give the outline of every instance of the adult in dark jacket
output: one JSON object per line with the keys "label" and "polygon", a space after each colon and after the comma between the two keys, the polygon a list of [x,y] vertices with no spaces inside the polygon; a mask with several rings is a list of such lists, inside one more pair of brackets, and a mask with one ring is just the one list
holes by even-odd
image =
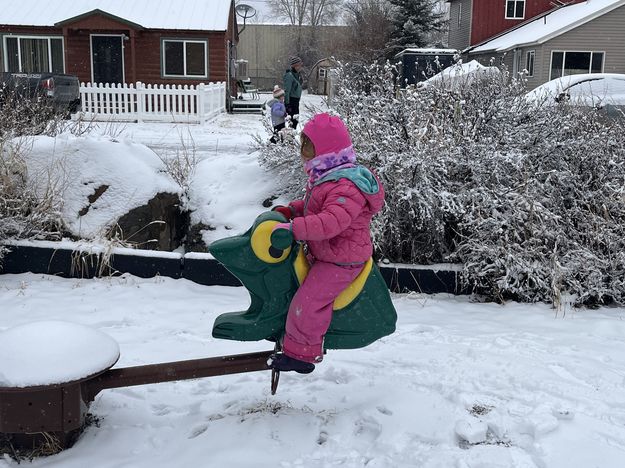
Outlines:
{"label": "adult in dark jacket", "polygon": [[293,128],[297,128],[299,113],[299,105],[302,92],[302,86],[303,80],[300,71],[303,65],[303,63],[300,57],[295,56],[290,59],[290,68],[284,75],[285,107],[286,105],[287,115],[290,116]]}

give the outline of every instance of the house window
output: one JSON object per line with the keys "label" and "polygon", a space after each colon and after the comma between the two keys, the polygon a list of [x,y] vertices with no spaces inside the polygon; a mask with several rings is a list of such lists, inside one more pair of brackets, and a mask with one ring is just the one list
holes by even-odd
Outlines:
{"label": "house window", "polygon": [[35,73],[49,72],[58,73],[64,73],[64,62],[63,39],[59,37],[23,36],[4,36],[4,43],[5,56],[4,63],[4,69],[8,72]]}
{"label": "house window", "polygon": [[327,75],[327,69],[323,68],[319,68],[318,71],[318,78],[321,79],[326,79]]}
{"label": "house window", "polygon": [[458,13],[457,24],[457,28],[459,29],[461,28],[462,14],[462,3],[459,3],[458,6]]}
{"label": "house window", "polygon": [[533,77],[534,75],[535,50],[531,50],[526,53],[526,58],[525,69],[527,73],[526,77]]}
{"label": "house window", "polygon": [[552,51],[551,59],[550,80],[564,76],[587,73],[599,73],[603,71],[604,52],[587,52],[565,51]]}
{"label": "house window", "polygon": [[506,6],[505,19],[524,19],[525,11],[525,0],[506,0]]}
{"label": "house window", "polygon": [[163,52],[163,76],[168,77],[205,78],[208,76],[207,69],[207,42],[195,40],[163,40],[163,44],[162,48]]}

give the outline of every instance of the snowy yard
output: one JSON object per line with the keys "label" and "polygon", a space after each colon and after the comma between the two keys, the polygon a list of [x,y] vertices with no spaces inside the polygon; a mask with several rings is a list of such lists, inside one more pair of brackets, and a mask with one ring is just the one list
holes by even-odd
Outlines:
{"label": "snowy yard", "polygon": [[[270,396],[268,371],[102,391],[90,409],[100,423],[87,429],[74,447],[58,455],[21,464],[34,467],[146,467],[342,467],[539,468],[620,468],[625,465],[625,308],[554,310],[545,305],[475,303],[464,297],[413,294],[393,296],[398,313],[398,332],[359,351],[332,351],[310,376],[283,374],[277,395]],[[211,338],[213,320],[223,312],[247,309],[250,297],[244,288],[204,287],[188,281],[165,278],[140,279],[132,276],[89,280],[64,279],[42,275],[0,275],[0,330],[37,320],[64,320],[94,327],[116,339],[122,352],[117,367],[270,350],[272,343],[236,343]],[[87,143],[102,140],[144,144],[162,154],[192,147],[199,162],[189,188],[196,219],[216,226],[206,241],[245,230],[262,208],[258,201],[272,194],[275,181],[260,166],[250,146],[254,134],[265,134],[258,115],[223,115],[206,125],[118,124],[99,127],[86,137]],[[17,467],[17,463],[5,456],[0,467]]]}
{"label": "snowy yard", "polygon": [[[262,372],[102,391],[90,409],[100,420],[99,427],[89,427],[72,450],[25,465],[35,467],[330,467],[453,467],[622,468],[625,455],[625,309],[573,310],[557,313],[545,305],[500,305],[472,303],[465,297],[413,295],[393,296],[399,317],[397,333],[361,350],[330,352],[314,373],[306,376],[283,374],[277,396],[269,395],[269,372]],[[119,341],[122,356],[116,367],[266,350],[271,349],[270,343],[241,343],[215,340],[211,336],[212,322],[219,313],[247,308],[249,297],[243,288],[205,287],[181,279],[128,277],[93,280],[60,279],[46,275],[0,275],[0,302],[2,329],[37,320],[61,319],[95,327]],[[18,466],[7,458],[0,466]]]}

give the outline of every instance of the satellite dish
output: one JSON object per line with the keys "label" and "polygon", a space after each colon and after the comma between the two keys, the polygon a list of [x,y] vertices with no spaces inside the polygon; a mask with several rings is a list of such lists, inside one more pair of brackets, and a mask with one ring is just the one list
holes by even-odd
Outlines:
{"label": "satellite dish", "polygon": [[245,20],[253,17],[256,15],[256,11],[252,6],[245,4],[238,4],[235,8],[237,15],[243,18],[245,25]]}
{"label": "satellite dish", "polygon": [[257,11],[251,6],[246,4],[239,4],[235,6],[235,11],[237,15],[243,18],[243,27],[239,30],[239,34],[241,34],[245,28],[246,24],[246,20],[255,16]]}

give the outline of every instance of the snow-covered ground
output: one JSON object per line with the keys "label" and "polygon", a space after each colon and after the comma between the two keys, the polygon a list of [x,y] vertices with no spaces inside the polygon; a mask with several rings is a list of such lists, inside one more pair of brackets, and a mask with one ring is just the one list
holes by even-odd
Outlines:
{"label": "snow-covered ground", "polygon": [[[397,333],[360,350],[330,352],[314,372],[306,376],[283,373],[277,395],[270,396],[268,371],[102,391],[90,409],[100,420],[99,427],[89,427],[74,447],[53,457],[22,463],[26,466],[75,468],[92,467],[326,467],[589,468],[622,468],[625,458],[625,309],[555,311],[544,305],[501,305],[473,303],[464,297],[412,294],[393,297],[399,315]],[[271,349],[270,343],[242,343],[216,340],[211,337],[212,322],[219,313],[247,309],[249,298],[244,288],[206,287],[187,281],[164,278],[144,279],[128,276],[113,279],[81,280],[26,274],[0,276],[1,330],[36,320],[65,320],[93,327],[113,337],[120,345],[121,357],[116,367]],[[5,457],[0,466],[17,467],[16,463]]]}
{"label": "snow-covered ground", "polygon": [[[102,391],[90,409],[100,420],[98,427],[90,426],[73,448],[50,458],[21,463],[25,466],[74,468],[93,467],[173,468],[182,467],[311,467],[570,468],[621,468],[625,463],[625,310],[621,308],[555,311],[544,305],[480,304],[463,297],[412,294],[393,297],[399,316],[397,333],[361,350],[332,351],[310,376],[283,374],[277,396],[269,395],[269,372],[262,372]],[[270,343],[239,343],[212,339],[212,323],[220,313],[246,309],[250,299],[244,288],[204,287],[182,279],[132,277],[80,280],[27,274],[0,276],[0,331],[38,320],[62,320],[92,327],[117,340],[122,354],[116,367],[269,350]],[[272,191],[272,177],[259,166],[250,144],[255,134],[264,135],[259,115],[223,115],[206,125],[120,124],[95,128],[85,141],[115,139],[118,145],[146,145],[161,153],[193,148],[199,162],[189,188],[197,219],[216,224],[215,238],[245,230],[262,208],[259,202]],[[0,467],[17,467],[17,463],[5,457]]]}

